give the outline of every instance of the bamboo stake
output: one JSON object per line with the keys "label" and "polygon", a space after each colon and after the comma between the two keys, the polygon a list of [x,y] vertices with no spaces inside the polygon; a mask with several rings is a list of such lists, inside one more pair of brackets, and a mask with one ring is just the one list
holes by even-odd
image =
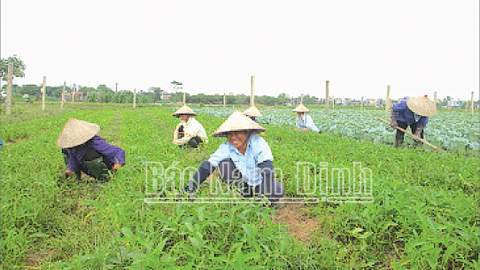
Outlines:
{"label": "bamboo stake", "polygon": [[385,115],[388,115],[390,112],[390,85],[388,85],[387,88],[387,94],[385,106]]}
{"label": "bamboo stake", "polygon": [[473,116],[474,112],[474,93],[472,90],[471,95],[471,113]]}
{"label": "bamboo stake", "polygon": [[71,98],[71,102],[73,105],[74,101],[75,94],[76,88],[76,84],[74,84],[72,89]]}
{"label": "bamboo stake", "polygon": [[133,108],[136,108],[136,88],[134,88],[133,101]]}
{"label": "bamboo stake", "polygon": [[226,95],[224,92],[223,99],[223,106],[225,109],[226,105]]}
{"label": "bamboo stake", "polygon": [[64,81],[64,84],[62,89],[61,100],[61,108],[63,111],[64,101],[65,95],[66,81]]}
{"label": "bamboo stake", "polygon": [[325,112],[328,116],[329,108],[329,81],[326,81],[326,95],[325,108]]}
{"label": "bamboo stake", "polygon": [[6,115],[10,115],[13,101],[12,85],[13,75],[13,64],[11,61],[8,63],[7,78],[7,88],[6,93],[7,91],[6,104]]}
{"label": "bamboo stake", "polygon": [[335,99],[333,95],[332,98],[332,109],[335,109]]}
{"label": "bamboo stake", "polygon": [[254,107],[255,106],[254,103],[254,98],[255,82],[255,77],[253,76],[251,76],[251,92],[250,103],[250,107]]}
{"label": "bamboo stake", "polygon": [[362,95],[361,100],[361,110],[363,110],[364,104],[364,99]]}
{"label": "bamboo stake", "polygon": [[[396,129],[397,129],[404,132],[405,133],[411,136],[416,140],[418,140],[440,152],[444,150],[436,146],[421,138],[402,128],[397,126]],[[391,123],[381,118],[377,118],[377,120],[379,120],[389,125]]]}
{"label": "bamboo stake", "polygon": [[186,94],[187,93],[183,92],[183,106],[187,105],[186,104]]}
{"label": "bamboo stake", "polygon": [[46,76],[44,76],[43,79],[42,94],[42,110],[45,111],[45,103],[46,87]]}
{"label": "bamboo stake", "polygon": [[435,91],[434,94],[434,103],[436,109],[437,107],[437,91]]}

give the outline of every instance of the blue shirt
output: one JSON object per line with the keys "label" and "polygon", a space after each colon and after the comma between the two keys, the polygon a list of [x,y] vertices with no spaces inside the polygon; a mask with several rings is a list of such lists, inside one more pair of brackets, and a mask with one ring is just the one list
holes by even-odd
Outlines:
{"label": "blue shirt", "polygon": [[86,142],[85,146],[77,149],[73,148],[68,148],[66,149],[69,155],[69,160],[67,165],[67,169],[74,172],[80,170],[81,170],[92,176],[84,160],[85,155],[88,149],[93,149],[95,150],[104,156],[113,164],[125,164],[125,151],[121,148],[112,145],[107,143],[104,139],[99,136],[95,135],[93,138]]}
{"label": "blue shirt", "polygon": [[428,122],[428,118],[429,117],[416,115],[413,111],[408,108],[407,103],[407,102],[410,97],[406,96],[398,101],[397,103],[392,105],[392,108],[395,113],[396,111],[397,120],[400,121],[405,122],[409,125],[416,123],[425,128]]}
{"label": "blue shirt", "polygon": [[208,161],[216,168],[220,162],[225,159],[231,158],[238,170],[242,173],[243,179],[247,184],[254,187],[262,183],[263,180],[258,165],[267,160],[273,161],[273,156],[267,143],[263,138],[256,134],[252,134],[249,139],[245,155],[241,154],[236,147],[235,147],[227,141],[220,145],[216,152],[211,155]]}
{"label": "blue shirt", "polygon": [[296,127],[299,128],[308,128],[312,130],[313,131],[318,132],[319,130],[315,125],[310,115],[305,115],[304,119],[297,117],[296,123]]}

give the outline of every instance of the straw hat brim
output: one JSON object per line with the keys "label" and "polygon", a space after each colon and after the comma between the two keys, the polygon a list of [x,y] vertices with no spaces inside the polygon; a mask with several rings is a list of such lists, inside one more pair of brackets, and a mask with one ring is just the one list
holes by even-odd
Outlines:
{"label": "straw hat brim", "polygon": [[255,107],[250,107],[250,108],[244,111],[243,113],[248,116],[253,117],[262,117],[262,115],[260,111]]}
{"label": "straw hat brim", "polygon": [[86,142],[96,135],[99,132],[100,128],[97,124],[91,123],[85,121],[79,120],[72,118],[66,123],[64,128],[60,136],[57,141],[57,146],[61,148],[71,148],[82,144]]}
{"label": "straw hat brim", "polygon": [[408,99],[407,104],[408,108],[414,112],[415,114],[423,116],[430,117],[436,114],[437,110],[435,104],[426,97],[412,97]]}
{"label": "straw hat brim", "polygon": [[239,111],[237,109],[212,135],[212,137],[226,137],[229,132],[238,131],[248,131],[254,133],[259,133],[267,130],[256,123],[250,118]]}
{"label": "straw hat brim", "polygon": [[189,115],[196,116],[197,114],[191,109],[188,106],[184,105],[175,112],[172,116],[177,117],[179,117],[181,115]]}
{"label": "straw hat brim", "polygon": [[298,105],[294,110],[293,108],[292,112],[309,112],[309,108],[308,110],[303,104]]}

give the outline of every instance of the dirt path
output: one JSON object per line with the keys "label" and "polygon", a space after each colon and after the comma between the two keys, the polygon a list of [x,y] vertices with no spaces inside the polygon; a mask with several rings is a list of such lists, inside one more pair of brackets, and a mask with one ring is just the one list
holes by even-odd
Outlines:
{"label": "dirt path", "polygon": [[[324,229],[321,224],[319,219],[316,215],[310,214],[308,210],[309,206],[302,203],[286,203],[284,202],[280,209],[276,211],[273,220],[275,224],[280,224],[278,223],[287,224],[285,227],[289,232],[289,234],[293,236],[302,242],[310,242],[314,240],[315,235],[322,235],[322,239],[324,237],[323,235]],[[330,241],[331,236],[327,234],[326,239]]]}

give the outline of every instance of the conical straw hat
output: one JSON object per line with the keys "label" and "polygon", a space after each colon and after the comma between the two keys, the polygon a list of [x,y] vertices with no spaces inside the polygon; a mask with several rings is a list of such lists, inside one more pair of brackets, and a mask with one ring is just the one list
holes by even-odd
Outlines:
{"label": "conical straw hat", "polygon": [[255,107],[253,107],[255,106],[251,107],[243,112],[246,116],[255,117],[262,117],[262,115],[259,110]]}
{"label": "conical straw hat", "polygon": [[197,114],[191,109],[188,106],[184,105],[173,114],[173,116],[178,117],[180,116],[178,115],[191,115],[196,116]]}
{"label": "conical straw hat", "polygon": [[308,110],[303,104],[298,105],[294,110],[291,111],[294,112],[309,112],[309,108]]}
{"label": "conical straw hat", "polygon": [[267,129],[265,129],[253,121],[253,120],[242,113],[240,111],[236,110],[212,135],[212,137],[226,137],[227,132],[236,131],[247,131],[249,130],[255,133],[263,132]]}
{"label": "conical straw hat", "polygon": [[429,117],[435,115],[437,111],[435,104],[426,97],[412,97],[408,99],[407,104],[408,108],[418,115]]}
{"label": "conical straw hat", "polygon": [[72,118],[70,118],[66,124],[60,136],[57,141],[57,146],[61,148],[69,148],[74,147],[80,145],[84,143],[96,135],[101,128],[96,124]]}

